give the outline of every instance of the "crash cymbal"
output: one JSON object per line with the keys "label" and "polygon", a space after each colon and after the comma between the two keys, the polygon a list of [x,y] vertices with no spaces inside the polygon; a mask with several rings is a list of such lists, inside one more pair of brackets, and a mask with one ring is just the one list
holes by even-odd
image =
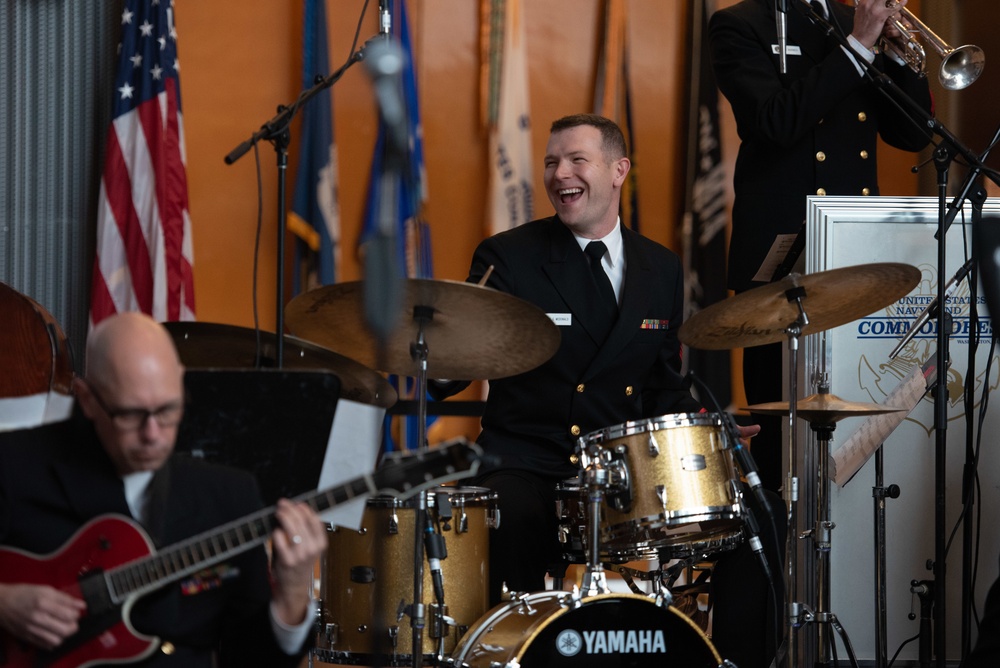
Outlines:
{"label": "crash cymbal", "polygon": [[835,269],[808,275],[792,274],[777,282],[756,288],[719,302],[695,314],[683,323],[679,331],[680,340],[691,347],[703,349],[723,349],[758,346],[787,339],[785,331],[799,316],[796,304],[788,301],[787,292],[798,287],[804,290],[803,307],[810,322],[802,329],[802,336],[837,327],[870,314],[887,306],[910,292],[919,282],[922,273],[914,266],[898,263],[877,263]]}
{"label": "crash cymbal", "polygon": [[428,353],[427,365],[429,377],[457,380],[495,379],[518,374],[536,367],[553,356],[561,341],[557,328],[542,310],[523,300],[490,288],[462,282],[407,278],[403,284],[397,323],[380,358],[375,336],[365,323],[363,312],[363,282],[353,282],[325,286],[298,296],[286,305],[285,316],[289,329],[300,337],[320,343],[368,366],[398,375],[413,376],[418,375],[418,363],[412,359],[409,346],[417,340],[418,326],[412,317],[416,306],[431,307],[434,317],[423,327]]}
{"label": "crash cymbal", "polygon": [[[798,400],[796,404],[796,416],[811,422],[835,422],[846,417],[858,417],[903,411],[907,409],[887,406],[871,403],[849,402],[829,393],[819,393]],[[787,415],[790,410],[790,402],[768,402],[749,406],[744,409],[752,413],[771,415]]]}
{"label": "crash cymbal", "polygon": [[[190,369],[276,368],[277,340],[272,332],[260,332],[261,358],[259,365],[255,364],[257,349],[256,330],[223,324],[196,322],[168,322],[163,324],[173,339],[182,363]],[[339,377],[341,384],[341,397],[361,403],[387,408],[395,404],[398,397],[396,391],[383,376],[353,360],[310,342],[286,335],[283,350],[283,368],[329,370]]]}

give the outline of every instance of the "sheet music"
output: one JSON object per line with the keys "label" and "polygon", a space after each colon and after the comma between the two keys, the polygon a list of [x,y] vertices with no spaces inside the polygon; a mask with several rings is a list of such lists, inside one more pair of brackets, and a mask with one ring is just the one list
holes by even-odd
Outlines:
{"label": "sheet music", "polygon": [[869,416],[857,430],[830,456],[830,476],[837,485],[843,488],[870,458],[887,438],[915,407],[926,392],[928,384],[934,381],[927,376],[933,376],[933,368],[934,358],[932,357],[923,368],[916,366],[909,373],[889,394],[881,405],[905,409],[895,412]]}
{"label": "sheet music", "polygon": [[775,272],[784,260],[789,252],[792,248],[798,235],[796,234],[778,234],[776,237],[767,255],[752,280],[762,282],[770,282]]}

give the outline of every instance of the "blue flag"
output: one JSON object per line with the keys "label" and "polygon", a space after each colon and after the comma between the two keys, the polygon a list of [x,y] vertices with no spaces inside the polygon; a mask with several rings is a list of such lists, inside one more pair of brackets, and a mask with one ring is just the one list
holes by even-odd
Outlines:
{"label": "blue flag", "polygon": [[[301,239],[296,245],[293,289],[295,293],[336,282],[340,230],[337,183],[337,165],[332,116],[332,89],[320,92],[303,107],[298,167],[291,211],[288,218],[288,229]],[[303,59],[302,84],[304,89],[312,88],[318,76],[326,76],[329,72],[325,0],[305,0],[303,35]]]}

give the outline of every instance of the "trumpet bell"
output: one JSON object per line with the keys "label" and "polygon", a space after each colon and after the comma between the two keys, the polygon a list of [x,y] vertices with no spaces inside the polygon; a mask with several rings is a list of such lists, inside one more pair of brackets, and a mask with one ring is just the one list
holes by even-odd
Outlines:
{"label": "trumpet bell", "polygon": [[953,49],[944,55],[939,72],[939,81],[946,90],[961,90],[972,84],[982,73],[985,65],[985,53],[980,47],[973,45],[965,45]]}

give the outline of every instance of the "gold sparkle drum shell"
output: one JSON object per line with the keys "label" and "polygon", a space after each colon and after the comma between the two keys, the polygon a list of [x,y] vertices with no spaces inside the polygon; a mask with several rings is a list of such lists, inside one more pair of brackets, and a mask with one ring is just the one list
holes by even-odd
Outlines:
{"label": "gold sparkle drum shell", "polygon": [[611,479],[601,520],[602,551],[607,551],[613,560],[648,558],[650,550],[659,551],[660,557],[677,558],[730,549],[742,540],[742,505],[731,450],[727,448],[721,418],[713,413],[666,415],[639,421],[631,421],[590,433],[581,439],[581,465],[598,455],[610,469]]}
{"label": "gold sparkle drum shell", "polygon": [[[367,500],[360,530],[329,528],[329,542],[321,572],[323,594],[320,635],[313,653],[322,661],[335,664],[358,665],[412,665],[412,632],[408,615],[396,620],[401,603],[408,604],[413,600],[415,499],[401,501],[392,497],[382,496]],[[445,653],[451,652],[464,632],[488,610],[488,561],[489,529],[499,522],[496,493],[481,487],[439,487],[429,492],[427,512],[446,540],[447,557],[441,561],[446,609],[442,612],[435,602],[430,571],[425,563],[423,585],[426,624],[423,633],[424,664],[431,661],[443,637]],[[444,623],[449,617],[455,624]]]}

